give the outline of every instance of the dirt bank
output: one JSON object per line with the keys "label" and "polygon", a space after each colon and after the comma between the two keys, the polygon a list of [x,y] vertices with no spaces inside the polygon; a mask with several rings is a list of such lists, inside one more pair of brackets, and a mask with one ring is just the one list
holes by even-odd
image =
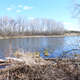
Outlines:
{"label": "dirt bank", "polygon": [[78,33],[67,33],[63,35],[48,35],[50,36],[46,35],[48,36],[41,35],[29,36],[18,36],[8,37],[10,36],[6,37],[0,37],[0,39],[4,39],[13,38],[27,38],[40,37],[59,37],[72,36],[80,36],[80,34]]}

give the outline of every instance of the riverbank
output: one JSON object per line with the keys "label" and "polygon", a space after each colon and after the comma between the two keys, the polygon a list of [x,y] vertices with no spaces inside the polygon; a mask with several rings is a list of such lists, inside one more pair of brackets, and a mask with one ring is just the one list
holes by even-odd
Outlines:
{"label": "riverbank", "polygon": [[59,37],[72,36],[80,36],[80,34],[78,33],[67,33],[63,35],[45,35],[47,36],[41,35],[29,36],[18,36],[8,37],[10,36],[6,37],[0,37],[0,39],[4,39],[13,38],[28,38],[41,37]]}
{"label": "riverbank", "polygon": [[12,80],[80,80],[80,75],[79,77],[80,73],[80,58],[72,59],[58,59],[60,58],[56,59],[58,58],[50,59],[44,59],[40,57],[34,57],[33,59],[33,57],[29,55],[26,55],[21,58],[14,58],[10,57],[6,58],[8,60],[4,61],[6,60],[1,60],[0,63],[1,64],[4,62],[9,64],[10,65],[4,68],[0,69],[0,79],[3,80],[7,80],[5,79]]}
{"label": "riverbank", "polygon": [[[25,53],[21,51],[20,52],[19,50],[14,52],[13,53],[10,48],[10,51],[8,52],[11,52],[11,53],[9,53],[9,56],[5,57],[5,59],[0,59],[0,79],[3,80],[8,80],[6,79],[11,80],[80,80],[80,58],[78,57],[74,58],[76,57],[69,59],[71,58],[66,58],[68,59],[64,58],[65,59],[60,58],[43,58],[39,56],[41,55],[37,52],[29,53],[31,52],[25,52]],[[12,52],[13,57],[10,57],[10,56]],[[5,67],[2,67],[3,66]]]}

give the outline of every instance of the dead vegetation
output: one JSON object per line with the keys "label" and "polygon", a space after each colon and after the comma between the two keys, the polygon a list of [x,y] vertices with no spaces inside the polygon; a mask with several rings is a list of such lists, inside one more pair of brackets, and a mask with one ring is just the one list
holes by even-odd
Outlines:
{"label": "dead vegetation", "polygon": [[0,59],[0,66],[5,66],[5,68],[0,69],[0,80],[80,80],[80,58],[69,59],[53,58],[44,59],[40,57],[40,53],[39,52],[35,52],[31,53],[29,51],[25,53],[25,52],[18,49],[18,50],[13,53],[11,46],[10,44],[9,56],[14,55],[14,57],[4,57],[7,59],[5,60]]}
{"label": "dead vegetation", "polygon": [[10,65],[2,69],[0,69],[0,80],[80,80],[80,60],[79,58],[75,59],[58,59],[60,58],[56,59],[58,58],[50,59],[44,59],[39,56],[37,57],[36,58],[35,54],[31,54],[28,52],[25,54],[21,54],[23,55],[17,58],[7,57],[5,62],[5,60],[2,62],[7,63]]}

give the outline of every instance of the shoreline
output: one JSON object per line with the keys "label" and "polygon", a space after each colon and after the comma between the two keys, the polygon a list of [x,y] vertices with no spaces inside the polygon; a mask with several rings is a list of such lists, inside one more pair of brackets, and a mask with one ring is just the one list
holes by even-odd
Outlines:
{"label": "shoreline", "polygon": [[[24,55],[26,56],[22,56],[22,58],[16,58],[10,57],[6,57],[6,60],[0,60],[1,64],[0,62],[0,66],[5,66],[1,68],[0,69],[0,75],[2,80],[4,79],[8,80],[6,79],[12,80],[10,79],[15,80],[17,79],[18,80],[22,79],[20,80],[26,80],[24,79],[28,80],[32,80],[35,79],[39,80],[43,79],[42,80],[46,79],[44,80],[54,80],[55,77],[55,80],[64,80],[62,79],[67,80],[74,80],[72,79],[76,80],[75,76],[76,76],[78,80],[80,80],[80,75],[79,77],[80,73],[80,65],[79,67],[80,62],[80,58],[72,59],[60,59],[56,58],[48,59],[50,58],[45,59],[38,57],[35,56],[33,59],[32,56],[28,55]],[[9,73],[7,76],[8,71]],[[76,65],[76,67],[76,70],[75,67]],[[74,65],[73,63],[74,61]],[[77,65],[78,65],[77,67],[76,64]]]}
{"label": "shoreline", "polygon": [[71,33],[69,34],[68,32],[67,34],[61,35],[49,35],[47,36],[41,35],[29,36],[19,36],[7,37],[0,37],[0,39],[4,39],[15,38],[29,38],[42,37],[61,37],[74,36],[80,36],[80,34],[75,33]]}

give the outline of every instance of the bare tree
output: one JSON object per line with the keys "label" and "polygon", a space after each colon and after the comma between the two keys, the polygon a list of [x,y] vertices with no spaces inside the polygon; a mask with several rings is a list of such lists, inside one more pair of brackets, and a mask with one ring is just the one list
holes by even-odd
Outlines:
{"label": "bare tree", "polygon": [[80,19],[80,1],[78,0],[71,0],[71,3],[69,8],[73,19],[74,18]]}
{"label": "bare tree", "polygon": [[[53,20],[44,18],[36,18],[32,20],[29,20],[25,17],[20,16],[16,18],[18,19],[16,20],[12,18],[8,17],[6,17],[0,18],[0,33],[1,31],[0,35],[6,36],[10,36],[13,37],[11,36],[24,35],[50,35],[59,34],[63,34],[64,32],[64,25],[60,23],[63,23],[61,22],[57,22]],[[4,32],[1,32],[2,31]]]}
{"label": "bare tree", "polygon": [[19,35],[21,31],[22,21],[23,20],[21,16],[18,16],[17,19],[17,21],[19,33]]}
{"label": "bare tree", "polygon": [[31,35],[34,35],[35,34],[35,30],[34,21],[31,21],[30,25],[31,27]]}
{"label": "bare tree", "polygon": [[3,24],[3,20],[4,19],[0,18],[0,28],[2,31]]}
{"label": "bare tree", "polygon": [[77,27],[79,31],[80,25],[79,27],[80,23],[80,0],[70,0],[70,4],[69,8],[71,15],[72,18],[77,20]]}
{"label": "bare tree", "polygon": [[18,22],[14,21],[13,26],[13,32],[15,32],[16,31],[16,27],[17,23]]}
{"label": "bare tree", "polygon": [[56,22],[53,20],[51,20],[51,34],[54,34],[56,29]]}
{"label": "bare tree", "polygon": [[11,33],[13,30],[12,31],[15,20],[11,18],[9,21],[9,28]]}
{"label": "bare tree", "polygon": [[27,18],[25,16],[22,21],[22,32],[23,34],[26,29],[28,30],[29,22]]}
{"label": "bare tree", "polygon": [[51,34],[51,20],[50,19],[46,19],[46,32],[47,36],[49,34]]}
{"label": "bare tree", "polygon": [[6,17],[6,15],[3,19],[4,30],[6,31],[7,30],[8,20],[9,22],[9,17]]}

